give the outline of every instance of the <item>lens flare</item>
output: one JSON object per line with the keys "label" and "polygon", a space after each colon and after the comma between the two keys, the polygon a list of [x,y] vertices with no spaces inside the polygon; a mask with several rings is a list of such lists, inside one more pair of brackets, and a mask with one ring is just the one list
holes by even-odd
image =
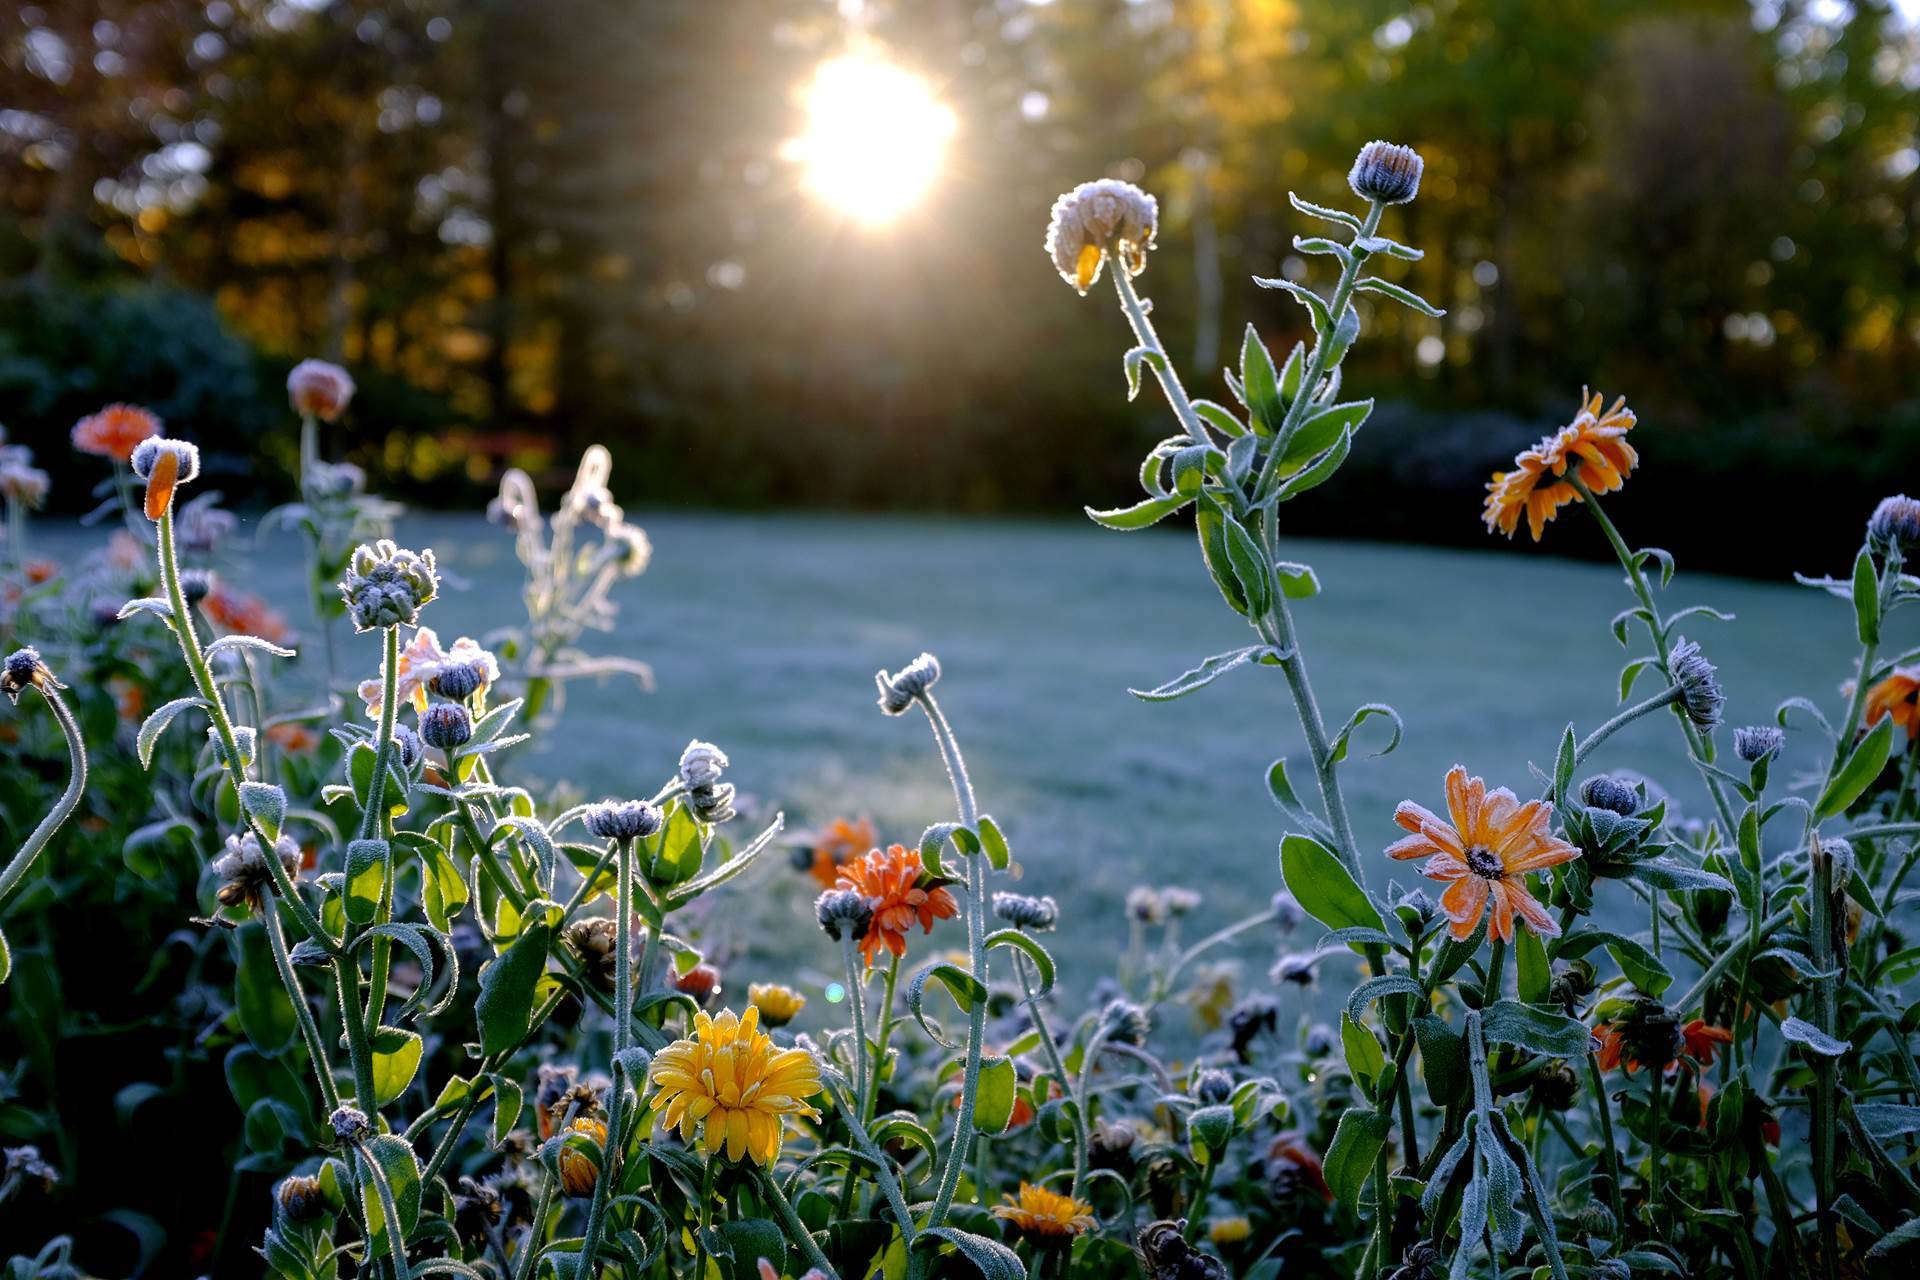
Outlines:
{"label": "lens flare", "polygon": [[860,223],[876,227],[889,223],[920,200],[935,180],[946,144],[957,128],[953,112],[937,100],[923,79],[899,67],[863,54],[830,59],[819,67],[804,96],[806,131],[789,146],[788,155],[803,164],[808,188],[821,200]]}

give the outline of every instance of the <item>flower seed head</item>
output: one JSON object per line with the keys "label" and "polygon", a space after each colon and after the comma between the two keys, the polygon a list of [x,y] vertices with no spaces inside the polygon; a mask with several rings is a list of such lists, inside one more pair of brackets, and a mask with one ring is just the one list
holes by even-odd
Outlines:
{"label": "flower seed head", "polygon": [[993,893],[991,901],[992,911],[997,918],[1017,928],[1031,932],[1045,932],[1054,929],[1058,920],[1058,904],[1051,896],[1037,897],[1001,891]]}
{"label": "flower seed head", "polygon": [[693,740],[683,751],[679,764],[679,779],[689,791],[718,784],[730,762],[726,754],[714,744]]}
{"label": "flower seed head", "polygon": [[[602,989],[610,989],[615,981],[619,942],[619,931],[615,921],[607,917],[598,916],[576,919],[568,925],[562,939],[581,961],[589,977]],[[632,939],[629,935],[629,958],[633,956]]]}
{"label": "flower seed head", "polygon": [[390,540],[383,539],[371,545],[363,544],[356,549],[339,587],[357,632],[369,631],[397,625],[415,625],[420,609],[436,597],[439,584],[434,554],[430,549],[420,553],[399,547]]}
{"label": "flower seed head", "polygon": [[837,889],[824,892],[816,900],[816,918],[823,931],[836,942],[848,936],[857,941],[865,936],[873,919],[873,910],[865,896],[853,889]]}
{"label": "flower seed head", "polygon": [[352,377],[341,366],[315,359],[305,359],[295,366],[288,376],[287,385],[290,403],[296,413],[332,423],[345,410],[356,389]]}
{"label": "flower seed head", "polygon": [[1044,247],[1060,275],[1083,295],[1096,282],[1107,254],[1112,251],[1130,276],[1144,271],[1147,251],[1154,247],[1158,212],[1156,199],[1136,186],[1113,178],[1080,184],[1057,198],[1052,207]]}
{"label": "flower seed head", "polygon": [[[213,860],[210,869],[225,882],[217,892],[217,899],[226,907],[245,905],[257,913],[262,909],[268,889],[273,883],[272,872],[260,843],[252,831],[227,836],[222,854]],[[303,854],[296,842],[283,834],[275,840],[274,853],[289,878],[298,878]]]}
{"label": "flower seed head", "polygon": [[924,652],[902,669],[891,675],[883,669],[876,674],[876,683],[879,690],[878,704],[887,715],[902,715],[915,699],[928,692],[939,680],[941,673],[940,663],[933,655]]}
{"label": "flower seed head", "polygon": [[1588,778],[1582,785],[1579,793],[1583,803],[1590,807],[1603,809],[1625,816],[1632,816],[1640,808],[1640,798],[1637,789],[1624,779],[1607,773]]}
{"label": "flower seed head", "polygon": [[1716,669],[1704,656],[1699,645],[1682,637],[1672,650],[1667,662],[1669,678],[1681,688],[1682,704],[1689,719],[1700,729],[1709,730],[1718,725],[1723,713],[1725,697],[1716,676]]}
{"label": "flower seed head", "polygon": [[1150,1016],[1142,1007],[1128,1000],[1117,999],[1108,1003],[1101,1012],[1100,1027],[1110,1041],[1136,1046],[1144,1045],[1151,1030]]}
{"label": "flower seed head", "polygon": [[1204,1105],[1216,1105],[1226,1102],[1233,1094],[1234,1082],[1230,1073],[1221,1069],[1209,1068],[1197,1071],[1190,1082],[1189,1091],[1194,1100]]}
{"label": "flower seed head", "polygon": [[1777,753],[1784,744],[1784,731],[1778,727],[1765,725],[1738,727],[1733,734],[1736,753],[1742,760],[1752,763]]}
{"label": "flower seed head", "polygon": [[1868,534],[1871,545],[1883,554],[1890,550],[1897,550],[1903,554],[1920,544],[1920,501],[1900,493],[1879,502],[1868,523]]}
{"label": "flower seed head", "polygon": [[1561,1059],[1549,1058],[1533,1077],[1530,1090],[1531,1100],[1552,1111],[1565,1111],[1571,1108],[1580,1097],[1581,1081],[1567,1062]]}
{"label": "flower seed head", "polygon": [[429,746],[445,751],[461,747],[473,737],[473,724],[468,708],[456,702],[435,702],[419,715],[419,736]]}
{"label": "flower seed head", "polygon": [[1413,148],[1375,140],[1361,148],[1348,175],[1349,186],[1362,198],[1386,204],[1408,203],[1416,197],[1424,168],[1423,158]]}
{"label": "flower seed head", "polygon": [[601,839],[627,841],[649,838],[660,830],[664,820],[661,810],[649,801],[639,800],[616,801],[609,799],[588,808],[583,820],[589,832]]}
{"label": "flower seed head", "polygon": [[30,685],[46,691],[65,688],[33,647],[23,647],[9,655],[0,671],[0,693],[4,693],[13,704],[17,705],[20,694]]}

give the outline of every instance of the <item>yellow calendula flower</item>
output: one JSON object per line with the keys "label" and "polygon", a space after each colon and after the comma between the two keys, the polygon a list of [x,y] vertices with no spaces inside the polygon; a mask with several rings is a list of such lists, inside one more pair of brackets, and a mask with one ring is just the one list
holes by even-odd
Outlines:
{"label": "yellow calendula flower", "polygon": [[[600,1170],[594,1160],[586,1153],[567,1147],[561,1150],[558,1161],[560,1178],[564,1193],[570,1197],[583,1198],[593,1196]],[[592,1116],[582,1116],[574,1119],[567,1127],[567,1134],[582,1134],[604,1147],[608,1131],[605,1122]]]}
{"label": "yellow calendula flower", "polygon": [[1006,1203],[991,1209],[994,1216],[1009,1221],[1021,1232],[1031,1238],[1062,1241],[1081,1234],[1095,1225],[1091,1204],[1077,1201],[1068,1196],[1022,1181],[1017,1195],[1004,1195]]}
{"label": "yellow calendula flower", "polygon": [[767,983],[755,983],[749,985],[749,1004],[759,1012],[761,1022],[771,1028],[781,1027],[792,1021],[806,1007],[807,996],[783,984]]}
{"label": "yellow calendula flower", "polygon": [[1217,1220],[1210,1224],[1208,1232],[1210,1241],[1216,1245],[1227,1245],[1241,1243],[1251,1236],[1251,1223],[1246,1217],[1231,1217]]}
{"label": "yellow calendula flower", "polygon": [[726,1009],[716,1017],[703,1012],[696,1014],[694,1035],[669,1045],[654,1058],[648,1076],[658,1090],[651,1106],[656,1114],[690,1144],[700,1131],[702,1151],[711,1156],[724,1150],[727,1159],[737,1161],[748,1155],[761,1165],[771,1165],[780,1152],[786,1118],[796,1114],[818,1119],[819,1111],[803,1100],[822,1091],[818,1068],[810,1054],[798,1049],[779,1049],[759,1027],[760,1009],[751,1005],[742,1016]]}

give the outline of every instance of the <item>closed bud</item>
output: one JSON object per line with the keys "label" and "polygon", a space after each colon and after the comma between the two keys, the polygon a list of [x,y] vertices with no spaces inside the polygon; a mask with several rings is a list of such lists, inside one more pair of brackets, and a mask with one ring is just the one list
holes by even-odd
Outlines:
{"label": "closed bud", "polygon": [[1234,1083],[1230,1072],[1218,1069],[1203,1069],[1195,1072],[1188,1089],[1192,1098],[1203,1105],[1216,1105],[1227,1102],[1233,1093]]}
{"label": "closed bud", "polygon": [[341,1106],[330,1115],[330,1125],[337,1140],[351,1144],[362,1142],[374,1135],[374,1128],[367,1114],[351,1106]]}
{"label": "closed bud", "polygon": [[1411,147],[1375,140],[1361,148],[1348,175],[1349,186],[1362,198],[1386,204],[1398,204],[1412,201],[1417,195],[1424,168],[1423,158]]}
{"label": "closed bud", "polygon": [[864,937],[872,921],[873,909],[863,895],[851,888],[825,891],[816,900],[816,918],[823,931],[836,942],[848,936],[856,941]]}
{"label": "closed bud", "polygon": [[435,702],[419,715],[419,736],[429,746],[444,751],[451,751],[467,743],[473,737],[473,725],[470,713],[465,706],[454,702]]}
{"label": "closed bud", "polygon": [[1057,924],[1059,911],[1057,903],[1052,897],[1035,897],[1007,892],[997,892],[992,895],[992,911],[997,918],[1014,927],[1030,932],[1051,931]]}
{"label": "closed bud", "polygon": [[941,673],[940,663],[933,655],[924,652],[898,672],[890,674],[883,669],[876,674],[876,684],[879,690],[878,704],[887,715],[902,715],[915,700],[928,692],[939,680]]}
{"label": "closed bud", "polygon": [[10,654],[0,670],[0,693],[4,693],[13,704],[17,705],[20,694],[30,686],[46,691],[63,689],[67,687],[56,679],[51,669],[45,664],[37,650],[31,647],[23,647]]}
{"label": "closed bud", "polygon": [[1897,552],[1903,555],[1920,543],[1920,501],[1901,494],[1886,498],[1879,503],[1868,522],[1868,535],[1871,546],[1883,554]]}
{"label": "closed bud", "polygon": [[600,839],[626,841],[649,838],[661,829],[664,819],[660,809],[649,801],[637,800],[617,801],[609,799],[589,807],[583,818],[588,832]]}
{"label": "closed bud", "polygon": [[284,1179],[275,1189],[275,1198],[282,1213],[292,1222],[303,1223],[319,1218],[327,1206],[322,1184],[318,1178],[294,1175]]}
{"label": "closed bud", "polygon": [[680,757],[678,772],[682,785],[690,791],[714,786],[721,782],[723,771],[731,764],[723,750],[712,744],[696,740],[689,743]]}
{"label": "closed bud", "polygon": [[563,1146],[559,1152],[558,1165],[562,1189],[567,1196],[581,1200],[593,1196],[600,1174],[599,1163],[605,1159],[604,1146],[607,1135],[607,1125],[597,1117],[581,1116],[570,1122],[566,1131],[568,1135],[581,1135],[590,1140],[596,1150],[591,1154],[579,1150],[573,1145]]}
{"label": "closed bud", "polygon": [[428,682],[430,689],[441,696],[456,701],[463,701],[488,684],[488,672],[486,666],[479,662],[449,662],[438,669]]}
{"label": "closed bud", "polygon": [[355,550],[339,588],[357,632],[416,623],[420,609],[437,597],[439,582],[434,554],[430,549],[419,553],[398,547],[392,540],[383,539],[371,544],[363,544]]}
{"label": "closed bud", "polygon": [[1581,785],[1580,794],[1583,803],[1590,807],[1607,810],[1623,816],[1632,816],[1639,809],[1640,799],[1636,788],[1624,779],[1602,773],[1589,778]]}
{"label": "closed bud", "polygon": [[287,385],[290,403],[296,413],[329,422],[335,421],[348,405],[356,389],[352,377],[341,366],[315,359],[305,359],[295,366],[288,376]]}
{"label": "closed bud", "polygon": [[1778,727],[1763,725],[1740,727],[1733,732],[1736,754],[1744,761],[1753,763],[1777,753],[1784,744],[1784,732]]}
{"label": "closed bud", "polygon": [[1720,724],[1726,698],[1717,679],[1715,667],[1705,658],[1698,644],[1681,638],[1668,655],[1667,666],[1669,677],[1681,689],[1681,702],[1688,718],[1698,729],[1709,730]]}
{"label": "closed bud", "polygon": [[1128,1000],[1118,999],[1108,1003],[1102,1011],[1099,1025],[1106,1038],[1114,1042],[1135,1046],[1144,1045],[1151,1031],[1150,1015],[1140,1006]]}

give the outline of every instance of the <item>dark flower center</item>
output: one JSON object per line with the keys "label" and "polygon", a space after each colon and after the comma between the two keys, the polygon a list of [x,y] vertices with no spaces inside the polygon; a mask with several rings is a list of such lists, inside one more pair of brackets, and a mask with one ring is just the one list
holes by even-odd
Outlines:
{"label": "dark flower center", "polygon": [[1468,848],[1465,855],[1466,864],[1472,873],[1485,879],[1496,880],[1503,878],[1505,870],[1504,864],[1497,855],[1485,847],[1476,845]]}

